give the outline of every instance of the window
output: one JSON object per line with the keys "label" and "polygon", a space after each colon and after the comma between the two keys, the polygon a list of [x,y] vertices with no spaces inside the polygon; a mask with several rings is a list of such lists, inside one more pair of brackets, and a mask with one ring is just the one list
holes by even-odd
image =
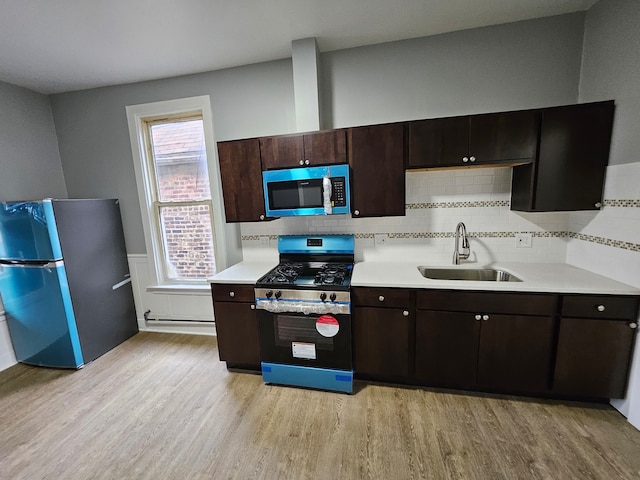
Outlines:
{"label": "window", "polygon": [[206,286],[206,279],[226,267],[224,243],[224,216],[218,166],[215,152],[209,98],[205,96],[126,107],[140,204],[143,215],[143,228],[148,255],[155,278],[155,286]]}
{"label": "window", "polygon": [[213,246],[212,211],[211,196],[203,124],[201,115],[153,120],[144,120],[147,143],[146,159],[150,164],[148,170],[153,175],[151,192],[158,226],[158,243],[162,245],[163,275],[166,280],[179,282],[204,280],[215,273],[215,258]]}

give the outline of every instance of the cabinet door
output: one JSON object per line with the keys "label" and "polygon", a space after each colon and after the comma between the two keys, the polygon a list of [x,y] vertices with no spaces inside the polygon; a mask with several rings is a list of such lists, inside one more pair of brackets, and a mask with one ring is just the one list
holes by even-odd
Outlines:
{"label": "cabinet door", "polygon": [[471,116],[469,124],[469,153],[470,163],[479,164],[494,164],[520,162],[532,162],[536,154],[538,126],[538,113],[534,111],[520,111],[478,115]]}
{"label": "cabinet door", "polygon": [[409,336],[412,313],[406,310],[391,308],[355,307],[353,313],[353,333],[354,367],[356,374],[362,375],[379,379],[387,379],[406,378],[409,374]]}
{"label": "cabinet door", "polygon": [[418,310],[416,321],[415,372],[416,378],[430,385],[435,385],[465,387],[471,387],[475,385],[478,353],[478,343],[480,332],[480,321],[476,321],[473,314],[469,313],[431,311],[427,310]]}
{"label": "cabinet door", "polygon": [[347,164],[346,137],[345,130],[333,130],[304,135],[304,155],[305,165]]}
{"label": "cabinet door", "polygon": [[614,101],[609,101],[544,109],[541,114],[540,143],[536,165],[531,165],[515,167],[513,171],[511,208],[515,210],[532,211],[566,211],[599,209],[602,196],[605,172],[608,164],[614,109]]}
{"label": "cabinet door", "polygon": [[[409,168],[429,168],[449,166],[468,166],[469,116],[457,117],[413,121],[408,124],[409,133],[408,164]],[[462,161],[467,157],[467,162]]]}
{"label": "cabinet door", "polygon": [[483,387],[518,393],[541,393],[549,391],[553,333],[553,322],[551,317],[488,314],[483,317],[481,329],[478,363],[478,384]]}
{"label": "cabinet door", "polygon": [[218,142],[218,153],[226,218],[226,222],[239,222],[264,220],[265,214],[265,208],[262,181],[259,144],[258,139],[223,142]]}
{"label": "cabinet door", "polygon": [[634,323],[626,321],[577,318],[561,318],[553,389],[555,393],[588,397],[615,398],[623,398],[625,394],[636,329],[632,327]]}
{"label": "cabinet door", "polygon": [[304,156],[303,135],[290,135],[288,136],[280,136],[264,137],[259,139],[261,162],[262,160],[262,168],[266,170],[268,169],[289,168],[304,165]]}
{"label": "cabinet door", "polygon": [[404,130],[403,124],[393,124],[353,128],[349,129],[349,160],[352,170],[352,213],[354,217],[395,216],[405,215],[405,163]]}
{"label": "cabinet door", "polygon": [[260,370],[260,352],[256,311],[251,308],[254,304],[234,302],[222,302],[216,301],[214,304],[215,322],[219,355],[221,361],[226,361],[228,366],[234,366]]}

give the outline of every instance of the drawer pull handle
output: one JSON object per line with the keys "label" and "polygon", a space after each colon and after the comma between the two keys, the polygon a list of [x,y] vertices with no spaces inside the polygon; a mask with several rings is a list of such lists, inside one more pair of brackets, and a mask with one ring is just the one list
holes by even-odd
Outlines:
{"label": "drawer pull handle", "polygon": [[485,314],[482,316],[482,320],[485,321],[489,320],[489,315]]}
{"label": "drawer pull handle", "polygon": [[476,314],[475,316],[475,320],[480,321],[482,318],[483,317],[479,314]]}
{"label": "drawer pull handle", "polygon": [[229,293],[230,298],[231,297],[235,297],[235,292],[231,291]]}
{"label": "drawer pull handle", "polygon": [[251,304],[250,307],[250,309],[255,310],[256,307],[255,304]]}
{"label": "drawer pull handle", "polygon": [[638,325],[636,324],[638,323],[633,322],[629,324],[629,327],[632,329],[636,329]]}
{"label": "drawer pull handle", "polygon": [[600,312],[604,312],[605,310],[605,306],[603,305],[599,305],[598,304],[597,309]]}
{"label": "drawer pull handle", "polygon": [[381,295],[378,297],[378,299],[381,303],[382,302],[385,300],[385,297]]}
{"label": "drawer pull handle", "polygon": [[403,311],[403,316],[409,316],[409,312],[406,310]]}

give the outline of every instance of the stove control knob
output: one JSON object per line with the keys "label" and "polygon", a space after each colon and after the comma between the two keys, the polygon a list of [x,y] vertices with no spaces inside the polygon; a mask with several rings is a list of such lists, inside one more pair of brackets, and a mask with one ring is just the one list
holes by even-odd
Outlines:
{"label": "stove control knob", "polygon": [[327,297],[327,296],[325,292],[322,292],[320,295],[320,297],[321,301],[325,302]]}
{"label": "stove control knob", "polygon": [[331,293],[330,298],[330,299],[332,302],[336,300],[336,295],[335,293]]}
{"label": "stove control knob", "polygon": [[273,292],[270,290],[265,293],[265,296],[269,299],[273,296]]}
{"label": "stove control knob", "polygon": [[275,294],[275,298],[278,299],[281,297],[282,293],[281,291],[276,291]]}

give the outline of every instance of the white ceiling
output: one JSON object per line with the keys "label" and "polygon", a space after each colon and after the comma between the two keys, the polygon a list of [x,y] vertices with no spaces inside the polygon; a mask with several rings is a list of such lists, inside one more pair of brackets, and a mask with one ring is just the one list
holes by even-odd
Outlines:
{"label": "white ceiling", "polygon": [[0,0],[0,80],[47,94],[182,75],[290,57],[292,40],[316,36],[321,52],[522,20],[587,10],[598,0]]}

